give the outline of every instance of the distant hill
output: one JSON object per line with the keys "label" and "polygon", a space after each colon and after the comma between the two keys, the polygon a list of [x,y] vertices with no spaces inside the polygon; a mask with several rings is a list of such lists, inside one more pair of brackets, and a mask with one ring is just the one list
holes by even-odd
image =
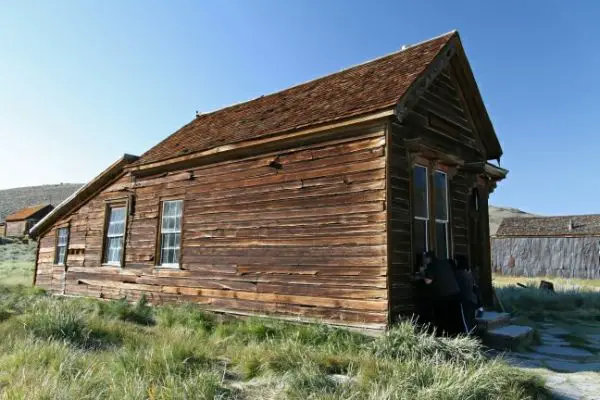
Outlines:
{"label": "distant hill", "polygon": [[5,217],[25,207],[41,204],[50,204],[56,206],[82,186],[82,184],[62,183],[60,184],[50,185],[34,186],[0,190],[0,221],[4,221]]}
{"label": "distant hill", "polygon": [[490,205],[489,208],[490,234],[493,235],[495,234],[500,224],[504,218],[513,217],[533,217],[537,215],[529,213],[520,210],[515,208],[501,207],[494,206]]}

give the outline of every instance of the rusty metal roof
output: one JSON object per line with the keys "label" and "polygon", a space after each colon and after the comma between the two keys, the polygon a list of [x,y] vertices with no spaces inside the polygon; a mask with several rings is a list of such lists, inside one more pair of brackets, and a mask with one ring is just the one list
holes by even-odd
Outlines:
{"label": "rusty metal roof", "polygon": [[49,207],[51,210],[52,206],[49,204],[42,204],[35,206],[24,208],[6,217],[5,221],[9,222],[14,221],[18,221],[25,220],[33,216],[37,213],[43,209]]}

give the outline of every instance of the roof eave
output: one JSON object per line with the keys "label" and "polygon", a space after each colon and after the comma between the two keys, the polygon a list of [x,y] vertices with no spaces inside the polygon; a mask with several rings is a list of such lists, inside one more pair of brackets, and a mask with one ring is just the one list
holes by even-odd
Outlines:
{"label": "roof eave", "polygon": [[76,206],[79,201],[80,205],[83,202],[96,191],[116,178],[123,170],[125,166],[137,160],[140,157],[130,154],[125,154],[85,185],[80,188],[70,196],[64,200],[29,230],[29,234],[32,238],[36,238],[57,220],[62,217],[68,215],[72,208]]}
{"label": "roof eave", "polygon": [[176,168],[185,163],[192,162],[200,162],[200,160],[212,160],[218,157],[225,157],[231,156],[242,151],[248,151],[258,148],[262,148],[280,143],[286,143],[307,137],[347,128],[356,125],[374,122],[380,119],[388,118],[394,114],[394,109],[392,105],[390,107],[355,116],[351,118],[329,122],[315,126],[311,126],[291,131],[275,134],[272,136],[214,147],[209,149],[188,154],[141,164],[134,164],[127,169],[135,175],[146,175],[154,173],[158,171]]}
{"label": "roof eave", "polygon": [[490,163],[485,163],[484,167],[484,171],[486,175],[495,180],[501,180],[505,179],[510,170],[496,166]]}

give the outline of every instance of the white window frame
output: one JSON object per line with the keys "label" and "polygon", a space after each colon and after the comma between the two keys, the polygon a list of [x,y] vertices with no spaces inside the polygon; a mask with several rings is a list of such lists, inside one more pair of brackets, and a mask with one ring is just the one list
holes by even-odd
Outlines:
{"label": "white window frame", "polygon": [[[59,265],[63,266],[66,264],[67,258],[68,246],[70,233],[68,227],[61,227],[56,230],[56,235],[55,258],[55,265]],[[66,231],[65,242],[61,244],[61,238],[60,233]],[[61,248],[64,248],[64,257],[61,263],[60,259]]]}
{"label": "white window frame", "polygon": [[[444,175],[445,185],[445,200],[445,209],[446,219],[438,219],[435,213],[436,210],[434,210],[434,216],[436,225],[436,232],[437,230],[437,223],[445,224],[446,248],[446,258],[450,258],[450,253],[449,222],[450,217],[449,212],[449,185],[448,174],[444,171],[436,169],[433,174],[438,173]],[[435,184],[433,188],[435,194],[436,186],[435,188]],[[436,239],[437,237],[437,231],[436,233]],[[436,247],[436,251],[438,250]]]}
{"label": "white window frame", "polygon": [[[102,265],[122,267],[124,257],[125,239],[126,232],[127,228],[127,204],[107,204],[106,208],[107,212],[105,225],[105,229],[103,245],[103,251],[102,255],[103,259]],[[114,234],[109,233],[111,220],[111,215],[114,209],[120,209],[121,207],[123,210],[123,232],[120,234]],[[121,248],[120,253],[120,257],[118,261],[108,261],[108,252],[106,247],[111,238],[121,238],[120,242]]]}
{"label": "white window frame", "polygon": [[[180,268],[181,258],[182,229],[183,221],[183,215],[184,203],[183,199],[166,199],[161,202],[161,217],[159,222],[158,237],[158,263],[157,267],[162,268]],[[168,250],[177,249],[179,252],[179,256],[176,263],[163,263],[163,256],[164,252],[163,243],[164,243],[163,236],[165,234],[179,234],[179,247],[177,248],[173,247]],[[174,203],[176,202],[180,203],[180,211],[179,218],[180,220],[179,229],[163,229],[163,222],[165,214],[165,205],[168,203]]]}
{"label": "white window frame", "polygon": [[[425,197],[426,201],[426,205],[425,209],[426,211],[427,217],[423,217],[414,215],[413,218],[417,220],[425,221],[425,251],[429,251],[430,218],[429,185],[430,185],[429,180],[429,168],[420,164],[415,164],[412,168],[423,168],[425,171],[425,185],[426,195]],[[414,170],[413,175],[414,177]]]}

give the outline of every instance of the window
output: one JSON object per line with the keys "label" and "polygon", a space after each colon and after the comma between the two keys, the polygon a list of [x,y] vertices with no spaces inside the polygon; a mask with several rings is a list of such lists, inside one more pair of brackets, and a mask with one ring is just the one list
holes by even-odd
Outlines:
{"label": "window", "polygon": [[429,220],[429,207],[428,172],[427,168],[416,164],[413,170],[413,207],[414,211],[413,232],[413,240],[415,253],[419,256],[429,248],[428,244],[429,228],[428,230]]}
{"label": "window", "polygon": [[126,207],[124,206],[109,206],[107,209],[108,214],[104,253],[103,263],[113,265],[121,265],[122,261],[126,218]]}
{"label": "window", "polygon": [[[437,257],[443,259],[450,257],[450,245],[448,191],[448,177],[446,173],[440,170],[434,170],[430,180],[429,169],[422,165],[415,165],[413,169],[412,189],[413,203],[413,225],[412,229],[413,245],[418,267],[419,266],[420,257],[424,252],[435,249]],[[430,192],[432,196],[430,205]]]}
{"label": "window", "polygon": [[436,243],[436,251],[438,258],[449,258],[449,232],[448,225],[449,221],[448,212],[448,185],[447,174],[441,171],[436,170],[433,177],[435,200],[435,221]]}
{"label": "window", "polygon": [[59,228],[57,231],[57,237],[55,255],[55,264],[62,265],[66,264],[67,249],[68,245],[69,229],[65,227],[66,228]]}
{"label": "window", "polygon": [[160,234],[160,266],[179,266],[181,237],[181,225],[183,204],[183,200],[171,200],[162,202],[162,212]]}

